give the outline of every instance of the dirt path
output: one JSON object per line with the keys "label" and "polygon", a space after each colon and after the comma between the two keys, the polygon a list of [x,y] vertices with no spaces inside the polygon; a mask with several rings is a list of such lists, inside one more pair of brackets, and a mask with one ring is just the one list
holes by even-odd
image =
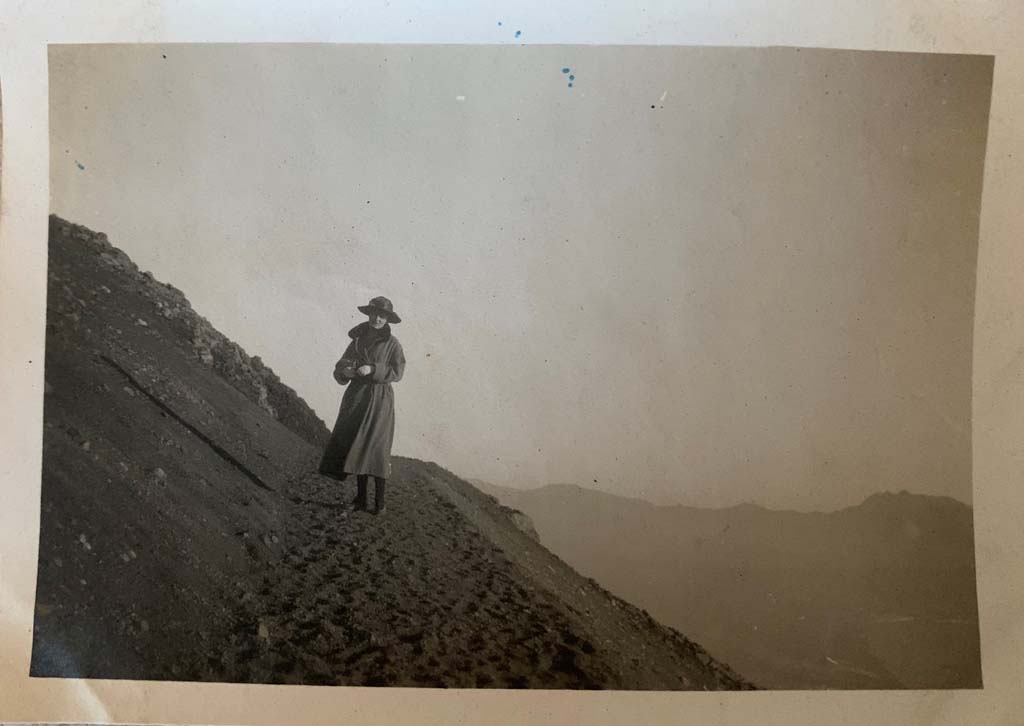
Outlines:
{"label": "dirt path", "polygon": [[244,604],[237,621],[236,651],[225,662],[230,680],[286,683],[460,687],[506,687],[595,688],[611,676],[592,656],[595,646],[579,635],[546,594],[518,583],[519,573],[500,550],[463,521],[453,505],[429,486],[394,479],[389,482],[388,512],[381,517],[347,508],[355,487],[310,474],[294,484],[295,521],[309,534],[284,552],[281,564],[263,574],[251,604]]}

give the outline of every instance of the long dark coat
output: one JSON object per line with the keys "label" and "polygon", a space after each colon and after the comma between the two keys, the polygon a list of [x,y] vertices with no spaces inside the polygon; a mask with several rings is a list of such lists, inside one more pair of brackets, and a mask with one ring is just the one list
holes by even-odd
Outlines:
{"label": "long dark coat", "polygon": [[[352,474],[366,474],[384,478],[390,477],[391,471],[390,459],[395,425],[394,392],[391,384],[402,379],[406,362],[401,344],[391,333],[390,324],[375,332],[366,321],[350,330],[348,335],[352,339],[335,369],[335,379],[343,386],[347,385],[333,431],[319,466],[320,473],[341,480]],[[356,360],[356,367],[365,364],[374,366],[371,374],[350,379],[341,376],[342,360]]]}

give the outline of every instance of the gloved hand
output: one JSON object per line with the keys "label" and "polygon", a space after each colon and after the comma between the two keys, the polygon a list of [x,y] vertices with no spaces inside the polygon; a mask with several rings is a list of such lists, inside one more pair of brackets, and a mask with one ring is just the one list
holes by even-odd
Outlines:
{"label": "gloved hand", "polygon": [[343,359],[338,361],[334,372],[334,376],[337,382],[341,383],[355,377],[356,373],[355,368],[355,362],[347,359]]}

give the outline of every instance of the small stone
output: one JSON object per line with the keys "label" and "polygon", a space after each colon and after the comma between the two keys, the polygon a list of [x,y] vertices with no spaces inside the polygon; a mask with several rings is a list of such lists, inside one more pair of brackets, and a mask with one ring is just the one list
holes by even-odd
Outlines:
{"label": "small stone", "polygon": [[260,639],[268,641],[270,636],[269,628],[266,622],[261,621],[258,625],[258,629],[257,632]]}
{"label": "small stone", "polygon": [[89,441],[85,441],[81,444],[81,448],[85,451],[89,451],[91,447],[91,443]]}
{"label": "small stone", "polygon": [[135,391],[132,387],[125,385],[122,390],[130,396],[133,397],[137,396]]}
{"label": "small stone", "polygon": [[167,475],[165,471],[160,467],[156,467],[152,472],[153,477],[158,481],[163,482],[167,480]]}
{"label": "small stone", "polygon": [[128,472],[130,468],[127,463],[123,462],[119,462],[118,465],[119,470],[120,470],[124,473]]}
{"label": "small stone", "polygon": [[62,567],[63,565],[62,559],[60,557],[57,557],[53,558],[53,563],[58,567]]}
{"label": "small stone", "polygon": [[129,556],[132,560],[137,559],[137,555],[135,551],[133,550],[129,550],[128,553]]}
{"label": "small stone", "polygon": [[144,320],[140,318],[139,317],[136,321],[136,325],[138,325],[142,327],[148,327],[148,323]]}
{"label": "small stone", "polygon": [[123,553],[121,554],[121,558],[125,563],[130,562],[131,558],[128,553]]}
{"label": "small stone", "polygon": [[106,294],[110,294],[111,290],[106,286],[105,285],[101,285],[98,289]]}

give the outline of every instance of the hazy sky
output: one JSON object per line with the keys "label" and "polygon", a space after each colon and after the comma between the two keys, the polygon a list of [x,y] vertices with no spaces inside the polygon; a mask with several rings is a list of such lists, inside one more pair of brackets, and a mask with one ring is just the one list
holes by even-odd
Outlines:
{"label": "hazy sky", "polygon": [[361,306],[378,293],[390,297],[404,322],[394,327],[408,358],[405,379],[396,385],[397,425],[394,453],[435,461],[461,475],[513,486],[568,482],[658,501],[717,506],[752,501],[778,508],[829,509],[856,503],[874,491],[904,489],[971,500],[970,371],[977,228],[992,60],[978,57],[781,49],[463,46],[163,46],[55,46],[50,57],[53,212],[107,234],[143,268],[183,290],[199,314],[270,366],[332,425],[342,392],[330,376]]}

